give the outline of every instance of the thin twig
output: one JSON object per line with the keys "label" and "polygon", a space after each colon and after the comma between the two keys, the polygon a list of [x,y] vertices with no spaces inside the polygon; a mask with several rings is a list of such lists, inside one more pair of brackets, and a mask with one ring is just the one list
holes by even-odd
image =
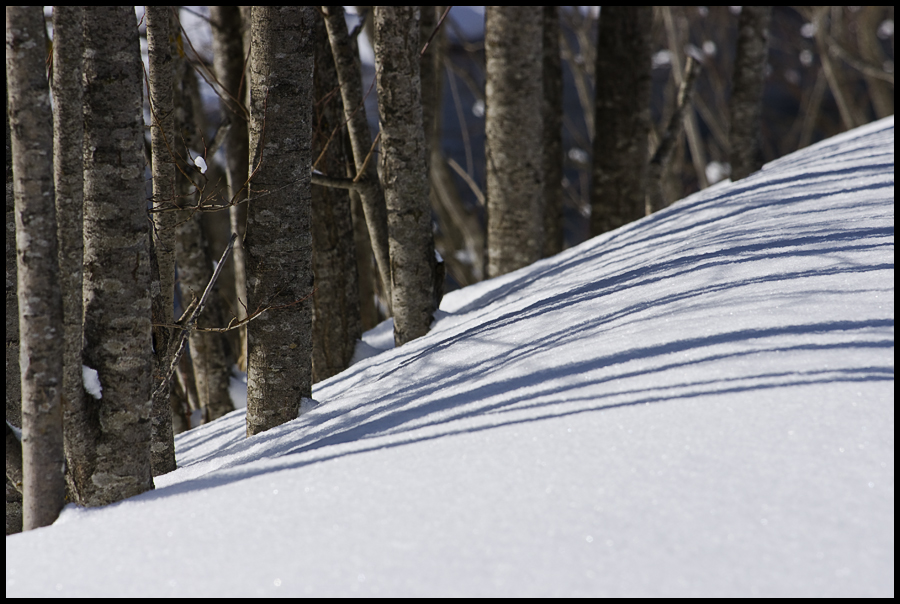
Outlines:
{"label": "thin twig", "polygon": [[427,50],[430,43],[439,30],[450,10],[453,7],[448,5],[443,14],[440,18],[438,22],[425,45],[424,46],[420,54],[420,57],[424,55]]}

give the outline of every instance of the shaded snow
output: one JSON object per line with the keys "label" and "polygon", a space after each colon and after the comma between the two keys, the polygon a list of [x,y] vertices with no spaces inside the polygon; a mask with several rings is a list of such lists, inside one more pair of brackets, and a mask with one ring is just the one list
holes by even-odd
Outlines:
{"label": "shaded snow", "polygon": [[157,490],[99,510],[68,506],[54,526],[7,538],[7,595],[153,596],[360,595],[892,596],[894,588],[893,117],[783,157],[746,179],[693,195],[670,208],[511,274],[448,294],[430,334],[394,350],[383,333],[366,336],[373,354],[313,389],[318,406],[289,423],[246,440],[243,409],[177,438],[178,471],[156,479]]}
{"label": "shaded snow", "polygon": [[97,370],[84,365],[82,367],[82,373],[84,390],[94,398],[98,400],[102,399],[102,387]]}

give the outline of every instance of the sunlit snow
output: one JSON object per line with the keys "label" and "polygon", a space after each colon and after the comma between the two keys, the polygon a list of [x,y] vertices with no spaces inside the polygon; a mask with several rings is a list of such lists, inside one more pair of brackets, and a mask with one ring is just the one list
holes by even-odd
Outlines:
{"label": "sunlit snow", "polygon": [[156,479],[156,490],[105,508],[88,510],[69,505],[54,526],[6,538],[6,597],[25,596],[616,596],[894,596],[894,120],[890,117],[777,160],[746,179],[697,193],[670,208],[511,274],[450,293],[430,334],[394,350],[383,326],[350,369],[317,385],[312,395],[320,403],[296,420],[247,440],[243,409],[177,437],[178,470]]}

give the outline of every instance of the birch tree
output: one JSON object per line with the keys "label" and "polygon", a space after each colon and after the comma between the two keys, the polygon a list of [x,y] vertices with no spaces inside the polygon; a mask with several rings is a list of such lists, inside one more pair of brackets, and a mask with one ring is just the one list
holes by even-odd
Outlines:
{"label": "birch tree", "polygon": [[59,278],[52,152],[53,138],[50,97],[45,65],[45,37],[42,6],[6,7],[6,62],[15,200],[17,279],[20,345],[23,493],[23,529],[28,530],[48,525],[55,521],[64,504],[65,492],[65,459],[63,439],[61,394],[63,385],[63,317]]}
{"label": "birch tree", "polygon": [[487,164],[486,202],[487,208],[487,277],[491,278],[528,265],[541,258],[543,247],[543,206],[542,33],[542,9],[538,7],[492,7],[486,8],[485,19],[486,92],[485,152]]}
{"label": "birch tree", "polygon": [[730,160],[732,181],[740,180],[763,166],[760,137],[762,102],[766,68],[768,31],[773,6],[743,6],[739,18],[737,46],[729,105],[730,121]]}
{"label": "birch tree", "polygon": [[650,125],[651,44],[652,6],[603,6],[599,21],[595,76],[596,84],[591,199],[590,234],[594,236],[617,228],[645,216],[646,177],[648,166],[648,137]]}
{"label": "birch tree", "polygon": [[84,364],[97,372],[102,390],[70,418],[78,446],[70,453],[72,478],[78,503],[89,506],[108,504],[153,489],[150,460],[152,355],[149,242],[149,223],[144,185],[142,94],[143,76],[136,18],[132,7],[86,7],[84,27],[84,252]]}
{"label": "birch tree", "polygon": [[422,109],[419,64],[419,7],[376,7],[374,17],[374,44],[382,142],[382,173],[388,216],[388,230],[391,266],[391,287],[395,345],[399,346],[428,332],[436,306],[436,260],[434,249]]}
{"label": "birch tree", "polygon": [[247,434],[250,436],[297,418],[302,398],[311,396],[311,349],[312,238],[310,226],[311,124],[312,117],[315,9],[311,7],[254,7],[252,11],[250,162],[250,181],[247,232],[245,240],[249,310],[269,308],[248,324],[248,369]]}

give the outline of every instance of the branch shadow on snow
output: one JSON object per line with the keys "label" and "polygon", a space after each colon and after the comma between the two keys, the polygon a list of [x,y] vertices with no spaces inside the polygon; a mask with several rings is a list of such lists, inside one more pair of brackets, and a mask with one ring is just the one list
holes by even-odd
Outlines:
{"label": "branch shadow on snow", "polygon": [[[758,174],[719,191],[710,191],[563,253],[537,267],[500,278],[494,286],[450,316],[451,321],[421,339],[363,361],[326,382],[324,404],[299,419],[249,439],[243,439],[243,414],[239,410],[209,426],[191,444],[221,439],[221,448],[188,464],[211,463],[203,475],[139,496],[145,498],[164,497],[357,454],[495,428],[626,407],[743,392],[839,383],[893,381],[893,317],[805,318],[786,324],[767,324],[764,315],[754,325],[701,336],[676,338],[604,352],[604,335],[617,328],[705,304],[726,292],[738,299],[741,288],[768,285],[767,291],[784,291],[784,298],[835,294],[818,290],[817,278],[879,271],[886,273],[885,290],[893,291],[893,153],[870,155],[869,163],[830,165],[825,176],[821,164],[785,158],[770,166],[787,166],[788,175]],[[846,356],[882,350],[872,365],[830,363],[827,367],[774,367],[758,363],[750,373],[686,378],[690,370],[760,355],[767,359],[784,352]],[[817,222],[815,214],[826,210],[809,201],[832,196],[846,196],[829,202],[828,208],[845,213],[856,210],[860,193],[866,196],[866,213],[890,215],[890,224]],[[777,221],[778,212],[809,213],[810,223],[795,229],[759,229],[757,220]],[[530,328],[536,319],[552,324],[541,336],[503,347],[501,336]],[[704,270],[711,276],[690,289],[665,288],[667,280]],[[496,348],[490,357],[452,355],[455,344]],[[577,345],[589,351],[582,360],[557,360],[554,351]],[[353,405],[328,404],[358,390],[379,394]],[[859,144],[824,153],[831,163],[862,152]],[[729,279],[733,267],[758,262],[768,270]],[[664,385],[648,386],[642,376],[662,372],[671,377]],[[624,304],[605,304],[605,299],[637,289]],[[865,296],[871,291],[847,288],[842,295]],[[246,466],[248,460],[269,459],[265,467]],[[788,281],[804,285],[791,291]]]}

